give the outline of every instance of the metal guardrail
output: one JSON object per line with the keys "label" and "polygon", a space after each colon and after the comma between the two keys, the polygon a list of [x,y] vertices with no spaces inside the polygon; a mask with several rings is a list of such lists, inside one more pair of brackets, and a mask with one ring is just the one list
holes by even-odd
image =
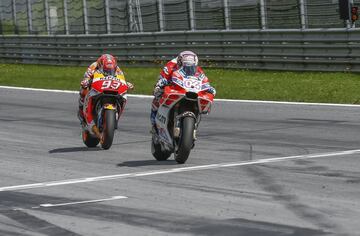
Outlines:
{"label": "metal guardrail", "polygon": [[106,52],[117,56],[121,66],[141,66],[158,65],[172,58],[180,51],[189,49],[198,53],[202,65],[209,67],[251,69],[306,71],[339,71],[360,72],[360,30],[352,29],[331,29],[327,30],[256,30],[210,31],[188,31],[145,33],[137,33],[102,35],[72,35],[38,36],[31,35],[21,36],[0,36],[0,62],[17,63],[62,65],[86,65],[97,58],[101,54]]}

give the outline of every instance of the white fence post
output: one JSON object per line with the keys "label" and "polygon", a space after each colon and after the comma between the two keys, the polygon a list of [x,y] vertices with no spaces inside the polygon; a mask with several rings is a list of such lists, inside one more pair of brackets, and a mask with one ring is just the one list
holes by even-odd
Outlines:
{"label": "white fence post", "polygon": [[134,22],[134,18],[132,4],[132,0],[128,0],[128,6],[129,22],[129,32],[133,32],[133,28],[136,27],[136,22]]}
{"label": "white fence post", "polygon": [[105,7],[106,21],[107,30],[107,34],[111,34],[111,20],[110,13],[109,0],[104,0]]}
{"label": "white fence post", "polygon": [[68,15],[67,0],[63,0],[63,4],[64,20],[65,28],[65,32],[68,36],[69,32],[69,28]]}
{"label": "white fence post", "polygon": [[87,4],[86,0],[83,0],[83,12],[84,22],[84,26],[85,34],[89,34],[88,18],[87,15],[88,17],[87,10]]}
{"label": "white fence post", "polygon": [[136,7],[138,19],[139,26],[140,32],[143,32],[143,25],[141,11],[141,6],[139,0],[135,0],[136,2]]}
{"label": "white fence post", "polygon": [[164,30],[164,22],[165,24],[164,19],[163,6],[163,2],[162,0],[158,0],[159,17],[159,27],[161,32],[165,31]]}
{"label": "white fence post", "polygon": [[263,30],[267,28],[267,22],[266,5],[265,0],[260,0],[260,5],[261,21],[261,27]]}
{"label": "white fence post", "polygon": [[225,29],[228,30],[230,29],[230,19],[229,4],[228,0],[223,0],[224,11],[225,23]]}
{"label": "white fence post", "polygon": [[300,8],[301,23],[301,27],[302,29],[306,29],[308,28],[307,19],[307,14],[305,2],[307,0],[299,0]]}
{"label": "white fence post", "polygon": [[44,0],[44,9],[45,13],[46,27],[48,35],[52,34],[51,33],[50,23],[49,16],[49,9],[48,0]]}
{"label": "white fence post", "polygon": [[2,8],[3,10],[2,5],[0,5],[0,34],[4,34],[3,30],[3,26],[2,13]]}
{"label": "white fence post", "polygon": [[196,27],[195,24],[195,19],[194,8],[194,4],[193,0],[189,0],[188,5],[189,3],[189,12],[190,24],[190,28],[193,32],[194,31]]}
{"label": "white fence post", "polygon": [[[352,22],[351,18],[349,21],[348,19],[348,28],[355,28],[355,22]],[[349,0],[349,6],[350,4],[349,8],[350,14],[350,19],[351,17],[351,7],[354,3],[354,0]]]}
{"label": "white fence post", "polygon": [[31,4],[30,0],[27,0],[27,11],[28,27],[28,33],[31,34],[32,34],[33,30],[32,19],[32,11]]}
{"label": "white fence post", "polygon": [[14,29],[14,33],[16,34],[20,33],[18,31],[17,19],[16,12],[16,4],[15,0],[12,0],[12,7],[13,15]]}

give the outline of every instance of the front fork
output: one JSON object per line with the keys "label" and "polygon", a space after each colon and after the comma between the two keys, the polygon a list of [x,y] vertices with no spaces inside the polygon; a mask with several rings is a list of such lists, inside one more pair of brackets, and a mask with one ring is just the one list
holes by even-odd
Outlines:
{"label": "front fork", "polygon": [[105,110],[115,110],[116,116],[116,124],[115,128],[117,128],[118,112],[116,111],[117,109],[115,105],[110,103],[109,104],[105,104],[98,110],[97,117],[97,124],[94,125],[93,130],[93,131],[97,137],[101,140],[102,139],[102,135],[101,133],[104,127],[103,126],[103,121],[104,115]]}
{"label": "front fork", "polygon": [[184,117],[191,117],[195,119],[195,127],[194,131],[193,136],[194,141],[197,140],[197,128],[200,121],[200,118],[196,117],[196,116],[193,112],[189,111],[185,111],[187,112],[184,112],[179,115],[176,113],[175,112],[174,130],[173,132],[174,138],[176,141],[180,138],[181,128],[181,122]]}

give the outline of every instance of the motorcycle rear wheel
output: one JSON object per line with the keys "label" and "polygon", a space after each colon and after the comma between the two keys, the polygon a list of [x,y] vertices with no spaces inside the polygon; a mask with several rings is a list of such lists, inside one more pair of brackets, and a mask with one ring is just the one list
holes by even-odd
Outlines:
{"label": "motorcycle rear wheel", "polygon": [[192,117],[184,117],[182,121],[180,135],[179,142],[175,151],[174,155],[176,162],[180,164],[184,164],[187,160],[194,143],[194,139],[195,119]]}
{"label": "motorcycle rear wheel", "polygon": [[116,111],[114,110],[105,110],[104,115],[104,120],[102,132],[102,137],[101,147],[106,150],[110,148],[112,146],[115,129],[116,121]]}
{"label": "motorcycle rear wheel", "polygon": [[90,131],[85,130],[83,131],[82,132],[82,139],[84,143],[87,147],[96,147],[98,144],[100,140],[96,137],[94,137],[88,132]]}

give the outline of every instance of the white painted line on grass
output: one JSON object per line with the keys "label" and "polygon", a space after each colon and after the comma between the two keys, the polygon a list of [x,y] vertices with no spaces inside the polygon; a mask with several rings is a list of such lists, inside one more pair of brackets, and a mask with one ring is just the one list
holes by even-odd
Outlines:
{"label": "white painted line on grass", "polygon": [[350,150],[334,152],[302,155],[282,157],[262,159],[256,160],[214,164],[185,167],[167,169],[150,171],[139,172],[122,174],[102,176],[85,178],[72,179],[56,181],[52,181],[39,183],[20,185],[0,187],[0,192],[7,191],[11,191],[31,189],[74,184],[94,182],[110,180],[114,180],[147,176],[175,173],[194,171],[201,170],[208,170],[229,167],[234,167],[251,165],[271,163],[301,159],[311,159],[315,158],[328,157],[349,155],[358,154],[360,153],[360,149],[356,149],[354,150]]}
{"label": "white painted line on grass", "polygon": [[[292,105],[296,105],[317,106],[327,106],[348,107],[356,107],[360,108],[360,105],[352,104],[345,104],[323,103],[314,103],[296,102],[292,102],[272,101],[250,100],[246,100],[226,99],[215,99],[215,101],[229,102],[242,103],[247,103],[268,104],[275,104]],[[80,92],[78,91],[63,90],[47,89],[30,88],[20,87],[4,86],[0,86],[0,88],[9,89],[21,90],[34,91],[48,92],[63,93],[77,94]],[[153,97],[154,96],[146,95],[128,94],[128,97],[145,98],[152,99]]]}
{"label": "white painted line on grass", "polygon": [[101,199],[91,200],[82,201],[72,202],[56,204],[52,204],[48,203],[44,204],[40,204],[39,206],[33,207],[31,208],[34,209],[42,207],[46,208],[51,207],[56,207],[72,205],[82,204],[91,203],[95,203],[99,202],[110,201],[122,199],[126,199],[129,197],[123,196],[112,196],[114,197]]}

